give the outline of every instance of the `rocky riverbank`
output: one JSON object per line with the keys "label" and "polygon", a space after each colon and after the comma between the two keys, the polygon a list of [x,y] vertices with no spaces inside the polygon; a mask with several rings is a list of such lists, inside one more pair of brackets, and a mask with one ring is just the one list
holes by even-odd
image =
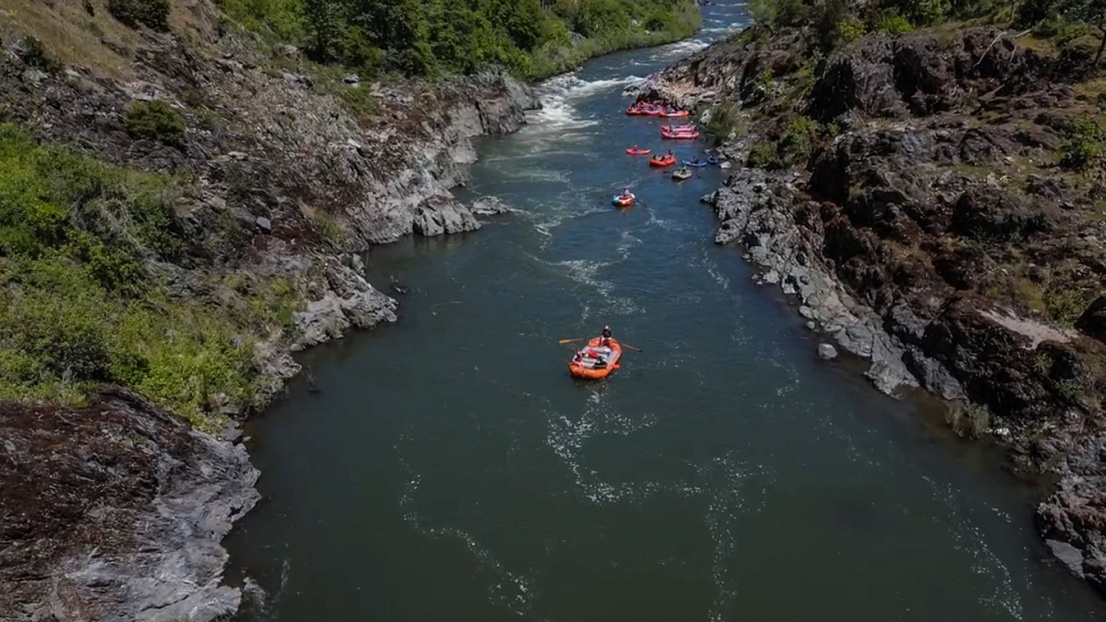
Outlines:
{"label": "rocky riverbank", "polygon": [[[213,421],[240,416],[267,404],[299,369],[289,353],[395,318],[396,302],[366,281],[359,253],[409,234],[433,236],[478,230],[481,216],[502,212],[502,205],[461,205],[450,193],[475,157],[472,137],[517,131],[538,100],[527,87],[500,73],[434,83],[403,81],[369,84],[350,74],[337,80],[287,45],[273,50],[228,26],[214,6],[203,0],[174,11],[171,33],[127,29],[105,17],[98,2],[41,8],[14,6],[15,15],[36,20],[0,25],[0,120],[27,129],[36,139],[69,146],[127,170],[154,171],[172,176],[177,189],[170,226],[186,247],[172,262],[142,250],[142,267],[169,300],[196,300],[217,308],[249,305],[256,290],[278,280],[295,303],[285,327],[272,328],[255,343],[251,395],[211,395],[201,414]],[[240,591],[221,585],[226,553],[219,544],[233,522],[255,504],[257,476],[240,444],[216,440],[128,389],[103,387],[81,408],[0,402],[0,585],[0,610],[5,620],[208,621],[236,610]],[[164,102],[173,113],[136,132],[128,111],[147,102]],[[57,62],[51,53],[81,48],[81,62]],[[108,219],[115,233],[126,237],[132,222]],[[86,10],[97,27],[80,28]]]}
{"label": "rocky riverbank", "polygon": [[870,362],[867,376],[884,392],[918,385],[950,401],[948,420],[961,434],[1004,442],[1021,469],[1053,474],[1058,484],[1036,511],[1041,533],[1059,561],[1106,594],[1106,435],[1102,396],[1106,394],[1106,361],[1102,285],[1106,270],[1106,222],[1103,218],[1100,109],[1102,83],[1091,66],[1095,42],[1077,40],[1056,48],[994,27],[949,27],[905,35],[872,34],[836,50],[819,68],[809,65],[808,37],[798,30],[755,27],[661,72],[630,91],[643,99],[661,99],[696,109],[702,123],[721,136],[721,151],[735,168],[723,186],[705,198],[720,219],[716,242],[739,244],[762,270],[758,278],[795,296],[809,327]]}

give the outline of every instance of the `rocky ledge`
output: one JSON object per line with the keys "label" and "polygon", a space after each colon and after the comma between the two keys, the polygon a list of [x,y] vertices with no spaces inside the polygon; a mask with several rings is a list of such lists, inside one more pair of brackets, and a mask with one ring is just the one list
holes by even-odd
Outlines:
{"label": "rocky ledge", "polygon": [[222,586],[222,572],[228,556],[219,543],[236,519],[252,508],[260,496],[253,487],[258,475],[243,448],[192,430],[187,423],[132,392],[116,387],[103,387],[90,405],[78,408],[0,404],[0,553],[0,610],[5,620],[211,620],[237,611],[239,591]]}
{"label": "rocky ledge", "polygon": [[798,31],[752,28],[739,37],[710,48],[650,78],[631,93],[696,108],[701,122],[722,135],[721,153],[738,166],[721,188],[705,198],[720,219],[716,242],[739,244],[762,270],[757,278],[796,296],[807,325],[871,363],[867,374],[883,392],[919,385],[950,401],[948,420],[961,434],[1004,442],[1020,469],[1055,474],[1057,490],[1037,508],[1039,529],[1058,560],[1106,594],[1106,433],[1102,399],[1106,392],[1106,300],[1101,289],[1106,272],[1106,234],[1100,164],[1081,166],[1078,141],[1101,140],[1082,129],[1099,112],[1088,82],[1094,48],[1075,44],[1058,51],[1039,51],[1021,44],[1015,34],[991,28],[949,29],[898,36],[872,35],[836,51],[815,71],[805,65],[804,38]]}

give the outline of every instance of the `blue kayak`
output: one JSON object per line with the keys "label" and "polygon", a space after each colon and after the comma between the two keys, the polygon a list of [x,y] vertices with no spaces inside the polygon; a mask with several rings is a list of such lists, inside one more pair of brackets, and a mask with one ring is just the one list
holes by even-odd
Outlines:
{"label": "blue kayak", "polygon": [[704,167],[708,166],[708,162],[698,162],[698,163],[684,160],[683,163],[685,166],[700,167]]}

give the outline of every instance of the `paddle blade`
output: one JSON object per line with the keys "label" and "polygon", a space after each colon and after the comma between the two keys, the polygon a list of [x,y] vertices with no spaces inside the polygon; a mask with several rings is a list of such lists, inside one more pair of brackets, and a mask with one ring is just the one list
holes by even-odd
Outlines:
{"label": "paddle blade", "polygon": [[577,338],[573,339],[565,339],[559,340],[558,344],[564,344],[576,342],[584,340],[586,338]]}

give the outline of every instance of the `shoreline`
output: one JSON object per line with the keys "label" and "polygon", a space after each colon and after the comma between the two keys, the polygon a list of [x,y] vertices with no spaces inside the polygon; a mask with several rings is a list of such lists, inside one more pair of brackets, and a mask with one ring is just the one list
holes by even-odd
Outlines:
{"label": "shoreline", "polygon": [[[905,240],[918,229],[901,216],[913,209],[912,196],[924,196],[918,185],[904,187],[910,166],[930,177],[935,144],[973,124],[895,111],[895,93],[867,101],[868,92],[848,96],[850,88],[861,92],[867,85],[848,81],[846,71],[876,73],[887,71],[879,46],[900,45],[918,55],[947,46],[953,58],[976,39],[1002,43],[1003,49],[1018,50],[1010,34],[983,28],[963,28],[953,41],[932,45],[926,32],[895,38],[874,36],[830,57],[825,74],[815,77],[809,110],[816,111],[823,91],[859,104],[837,120],[840,132],[807,159],[768,169],[745,164],[768,142],[790,140],[776,112],[762,113],[760,109],[788,96],[801,61],[795,61],[787,29],[764,40],[720,42],[651,76],[624,92],[640,99],[657,98],[698,111],[695,116],[732,115],[739,102],[749,102],[729,127],[734,134],[720,137],[719,150],[734,166],[721,186],[701,199],[712,208],[718,225],[715,243],[739,246],[759,285],[773,286],[793,303],[817,342],[836,345],[865,363],[863,374],[879,391],[894,397],[920,389],[946,407],[945,422],[957,436],[980,440],[1000,450],[1013,475],[1041,492],[1034,516],[1041,544],[1057,561],[1106,596],[1106,536],[1097,501],[1106,479],[1091,457],[1106,437],[1081,423],[1099,416],[1093,406],[1080,418],[1067,414],[1087,406],[1056,387],[1057,360],[1067,360],[1079,374],[1089,374],[1083,352],[1097,352],[1095,344],[1080,345],[1080,339],[1045,322],[1028,320],[1008,306],[954,294],[938,305],[909,295],[909,285],[887,285],[875,274],[896,269],[874,248],[882,239]],[[776,69],[775,79],[755,86],[734,78],[768,62]],[[885,216],[866,216],[860,197],[875,211],[884,202],[897,206]],[[910,283],[927,283],[916,262],[897,269],[910,271]],[[952,211],[962,210],[975,180],[965,177],[966,190]],[[866,188],[863,170],[876,171],[879,187]],[[994,158],[961,149],[964,158]],[[1026,155],[1008,151],[1007,164]],[[978,230],[964,228],[956,232],[969,237]],[[923,57],[919,62],[938,66],[939,61]],[[1054,362],[1042,367],[1042,357]]]}
{"label": "shoreline", "polygon": [[[191,212],[197,234],[210,237],[228,217],[239,224],[223,250],[236,260],[220,269],[252,279],[273,276],[289,279],[303,307],[292,316],[295,336],[257,343],[257,393],[247,407],[225,402],[220,412],[232,424],[220,433],[200,432],[132,390],[107,384],[96,388],[88,407],[72,408],[0,402],[0,429],[17,430],[41,408],[85,418],[94,410],[119,428],[90,430],[62,439],[52,451],[65,453],[66,442],[106,448],[103,437],[125,438],[127,429],[144,429],[147,443],[122,443],[114,458],[131,465],[160,460],[168,465],[154,476],[157,488],[168,492],[155,498],[125,495],[144,475],[140,466],[114,475],[113,485],[123,491],[114,506],[128,504],[126,518],[95,511],[101,499],[69,478],[74,467],[60,458],[45,461],[33,451],[33,437],[8,434],[15,444],[1,450],[37,465],[36,479],[56,479],[66,495],[80,500],[77,514],[64,514],[59,502],[43,503],[32,495],[22,500],[29,516],[64,515],[55,531],[34,536],[33,544],[51,551],[16,567],[45,577],[0,596],[0,610],[19,611],[18,621],[54,614],[66,619],[83,610],[105,621],[185,617],[204,622],[234,613],[242,600],[242,589],[230,587],[224,576],[228,558],[221,541],[260,499],[254,484],[261,474],[250,464],[240,426],[268,408],[303,370],[292,354],[343,337],[347,331],[395,321],[399,302],[366,280],[361,254],[370,247],[414,235],[429,237],[477,231],[482,220],[508,211],[495,202],[461,204],[449,191],[464,183],[466,167],[477,159],[472,140],[480,136],[511,134],[522,127],[527,111],[541,108],[534,90],[501,73],[448,80],[432,89],[417,85],[371,87],[382,103],[378,121],[364,126],[307,74],[269,71],[265,61],[230,33],[220,45],[235,51],[201,59],[185,72],[171,62],[184,48],[170,36],[155,35],[147,43],[156,53],[134,66],[142,82],[105,78],[76,67],[58,74],[30,71],[17,58],[0,61],[0,84],[38,95],[17,100],[11,115],[16,122],[39,119],[37,139],[61,143],[80,135],[80,148],[116,165],[149,168],[191,166],[199,179],[198,205]],[[178,105],[190,129],[184,145],[175,153],[153,143],[129,150],[112,122],[90,127],[82,116],[92,109],[108,119],[139,95]],[[68,535],[78,529],[108,543],[95,559],[86,557],[85,544]],[[197,295],[203,285],[187,270],[174,269],[182,295]],[[174,514],[195,516],[194,523],[159,523],[147,514],[169,506]],[[187,83],[205,85],[193,103],[183,104],[176,98]],[[0,473],[0,484],[31,487],[26,473]],[[141,537],[142,552],[137,551],[136,526],[156,523],[159,533]],[[203,452],[212,466],[202,473],[185,466]],[[340,244],[312,236],[319,226],[341,239]],[[341,205],[323,218],[311,203]],[[250,101],[240,101],[240,92],[256,94]],[[272,185],[254,186],[252,180],[271,180]],[[180,550],[204,552],[182,557]]]}

